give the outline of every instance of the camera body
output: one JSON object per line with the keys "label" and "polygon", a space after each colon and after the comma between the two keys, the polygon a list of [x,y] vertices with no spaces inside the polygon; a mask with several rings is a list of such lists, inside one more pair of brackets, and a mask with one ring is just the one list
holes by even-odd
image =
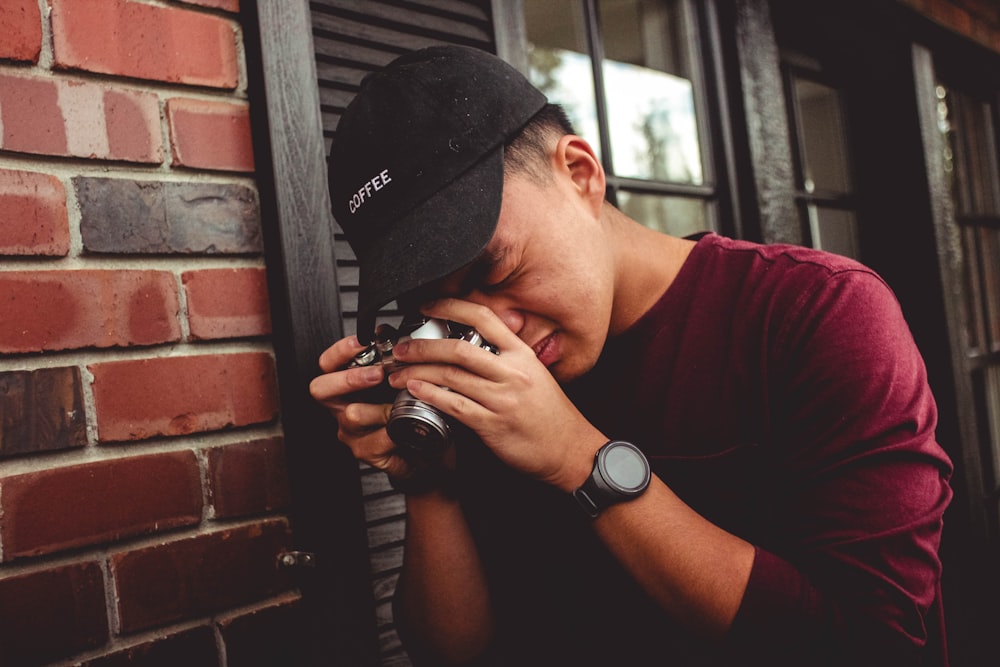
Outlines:
{"label": "camera body", "polygon": [[[427,460],[432,460],[441,456],[452,441],[452,432],[456,425],[448,416],[433,406],[415,398],[404,388],[392,399],[392,407],[386,427],[387,432],[404,457],[415,456]],[[390,326],[382,326],[376,333],[376,340],[350,362],[349,367],[357,367],[379,365],[385,367],[385,376],[408,365],[395,359],[392,353],[393,348],[400,342],[411,339],[456,339],[463,340],[498,355],[498,350],[471,326],[440,319],[422,317],[404,321],[398,331]],[[386,397],[382,390],[368,397],[381,403]]]}

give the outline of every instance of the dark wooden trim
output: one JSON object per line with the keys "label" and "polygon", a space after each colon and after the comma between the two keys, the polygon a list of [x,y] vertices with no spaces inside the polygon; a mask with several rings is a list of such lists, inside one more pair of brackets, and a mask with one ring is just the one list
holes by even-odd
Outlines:
{"label": "dark wooden trim", "polygon": [[490,0],[491,12],[493,21],[496,55],[508,62],[524,74],[528,76],[529,70],[527,51],[527,40],[522,0]]}
{"label": "dark wooden trim", "polygon": [[760,233],[764,242],[782,242],[802,245],[804,240],[794,197],[794,181],[792,150],[788,134],[789,125],[785,105],[779,53],[766,0],[734,0],[733,26],[739,79],[742,89],[741,99],[747,123],[747,134],[755,209],[759,212]]}
{"label": "dark wooden trim", "polygon": [[377,636],[358,465],[347,449],[336,441],[336,421],[309,396],[308,383],[318,373],[317,358],[323,349],[343,334],[334,251],[334,234],[326,181],[325,147],[322,130],[309,9],[307,0],[242,0],[251,113],[282,410],[282,419],[293,498],[292,529],[296,548],[314,554],[314,567],[301,567],[297,573],[305,614],[301,665],[379,665]]}

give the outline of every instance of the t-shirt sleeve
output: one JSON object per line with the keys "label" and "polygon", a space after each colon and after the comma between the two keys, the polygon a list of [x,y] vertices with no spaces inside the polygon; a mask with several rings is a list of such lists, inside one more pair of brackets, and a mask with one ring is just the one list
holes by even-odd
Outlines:
{"label": "t-shirt sleeve", "polygon": [[755,561],[742,604],[730,632],[730,641],[776,657],[796,655],[825,656],[833,664],[906,664],[899,657],[917,653],[928,638],[924,620],[939,588],[941,565],[938,555],[944,510],[950,499],[951,462],[935,439],[936,407],[927,383],[926,370],[894,295],[874,273],[861,269],[835,272],[789,300],[786,317],[772,343],[773,375],[768,379],[774,452],[776,531],[756,546]]}

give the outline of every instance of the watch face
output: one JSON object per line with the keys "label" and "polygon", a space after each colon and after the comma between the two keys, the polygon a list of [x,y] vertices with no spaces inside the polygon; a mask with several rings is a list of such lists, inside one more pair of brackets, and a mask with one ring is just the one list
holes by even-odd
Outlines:
{"label": "watch face", "polygon": [[648,483],[649,477],[648,467],[642,454],[626,443],[615,443],[615,446],[609,447],[604,456],[603,463],[606,474],[606,479],[627,492],[641,489]]}

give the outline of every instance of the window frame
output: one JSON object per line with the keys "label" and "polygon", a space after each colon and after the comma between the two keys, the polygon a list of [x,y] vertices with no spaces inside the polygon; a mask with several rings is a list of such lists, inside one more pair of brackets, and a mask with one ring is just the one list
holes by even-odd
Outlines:
{"label": "window frame", "polygon": [[[743,232],[741,216],[731,194],[736,191],[731,129],[727,125],[729,104],[728,90],[720,83],[725,80],[721,73],[723,53],[719,28],[719,20],[714,1],[679,0],[686,3],[687,30],[691,40],[690,48],[697,65],[691,75],[694,98],[695,119],[702,162],[703,183],[695,184],[651,180],[618,175],[614,172],[603,73],[604,50],[600,38],[600,24],[596,0],[576,0],[582,4],[595,88],[595,110],[598,121],[600,150],[607,180],[607,200],[618,206],[618,193],[622,191],[641,195],[698,200],[705,206],[706,218],[716,231],[724,235],[741,236]],[[527,75],[527,32],[522,4],[492,0],[499,55]]]}

